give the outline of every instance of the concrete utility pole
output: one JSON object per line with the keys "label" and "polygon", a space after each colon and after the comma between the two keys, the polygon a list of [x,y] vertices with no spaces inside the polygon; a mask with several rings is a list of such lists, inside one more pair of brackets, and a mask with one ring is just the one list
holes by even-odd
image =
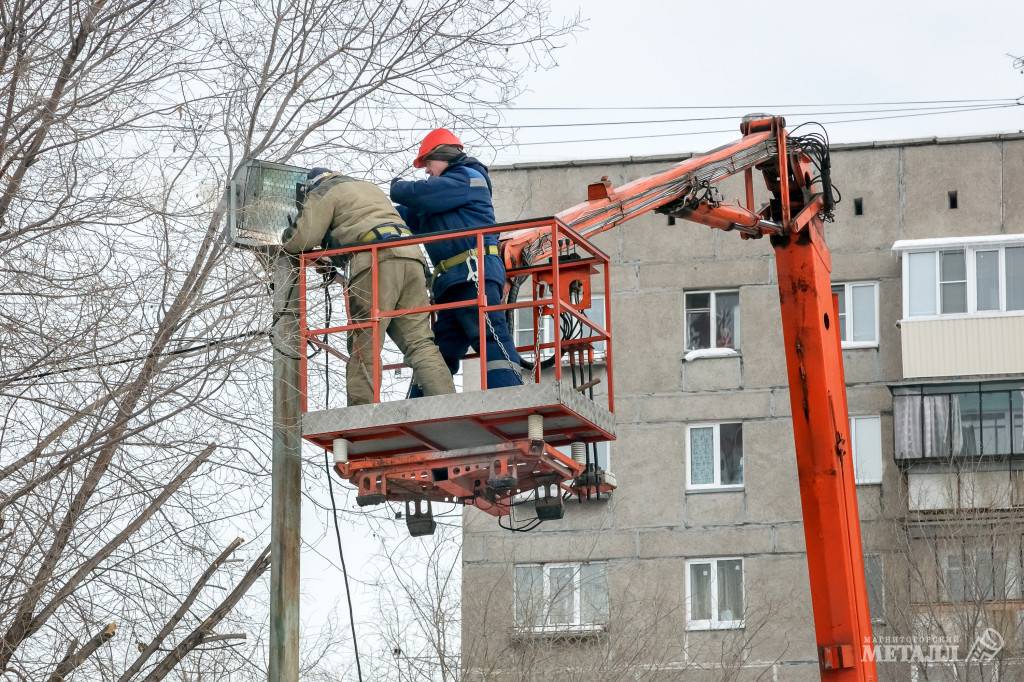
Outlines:
{"label": "concrete utility pole", "polygon": [[273,356],[273,431],[272,468],[272,521],[269,682],[299,682],[299,627],[301,426],[299,382],[299,349],[298,316],[298,268],[296,259],[281,250],[274,265],[273,326],[272,336]]}

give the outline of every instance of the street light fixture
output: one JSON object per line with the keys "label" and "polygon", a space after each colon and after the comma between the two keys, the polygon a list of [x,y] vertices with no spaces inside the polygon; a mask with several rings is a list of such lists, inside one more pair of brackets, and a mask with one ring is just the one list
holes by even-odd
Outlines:
{"label": "street light fixture", "polygon": [[290,165],[257,160],[249,160],[239,165],[230,183],[226,237],[229,244],[236,247],[264,251],[281,246],[283,232],[287,228],[289,216],[293,221],[297,216],[304,197],[307,169]]}

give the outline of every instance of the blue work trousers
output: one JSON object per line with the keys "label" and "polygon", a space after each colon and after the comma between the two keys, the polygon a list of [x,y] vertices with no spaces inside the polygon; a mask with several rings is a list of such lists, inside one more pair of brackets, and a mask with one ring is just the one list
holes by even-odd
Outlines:
{"label": "blue work trousers", "polygon": [[[445,362],[453,376],[459,371],[461,361],[471,347],[478,352],[480,335],[478,306],[440,310],[433,328],[436,343]],[[520,359],[508,327],[504,310],[488,313],[495,335],[488,328],[486,338],[487,384],[489,389],[523,384],[519,371]],[[472,282],[464,282],[447,288],[434,303],[447,303],[475,299],[477,295],[476,285]],[[498,283],[487,281],[485,291],[488,305],[496,305],[502,302],[502,288]],[[423,395],[418,385],[414,384],[409,397],[419,397]],[[506,354],[515,366],[510,366]]]}

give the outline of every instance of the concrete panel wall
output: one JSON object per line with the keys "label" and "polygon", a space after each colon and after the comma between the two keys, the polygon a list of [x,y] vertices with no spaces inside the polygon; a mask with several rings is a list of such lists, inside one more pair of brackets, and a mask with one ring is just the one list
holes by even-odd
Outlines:
{"label": "concrete panel wall", "polygon": [[[903,149],[902,185],[905,189],[905,208],[903,212],[903,236],[898,238],[913,239],[940,236],[961,236],[995,234],[1002,230],[1002,142],[982,142],[973,144],[944,145],[908,147]],[[948,201],[949,191],[956,191],[958,208],[950,209]]]}

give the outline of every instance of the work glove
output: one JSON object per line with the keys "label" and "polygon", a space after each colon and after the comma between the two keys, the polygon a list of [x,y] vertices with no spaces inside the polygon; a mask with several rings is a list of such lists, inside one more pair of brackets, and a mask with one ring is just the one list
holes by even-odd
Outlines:
{"label": "work glove", "polygon": [[291,215],[287,214],[286,218],[287,226],[283,233],[281,238],[282,244],[286,243],[290,240],[296,229],[296,225],[295,221]]}

